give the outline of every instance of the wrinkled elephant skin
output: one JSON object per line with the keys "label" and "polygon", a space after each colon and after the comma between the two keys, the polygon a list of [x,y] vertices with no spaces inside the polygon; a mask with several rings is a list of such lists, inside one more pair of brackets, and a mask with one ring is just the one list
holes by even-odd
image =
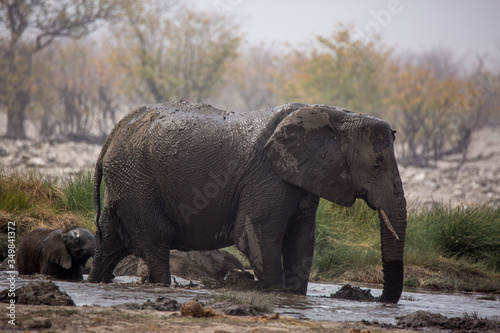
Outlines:
{"label": "wrinkled elephant skin", "polygon": [[[398,302],[401,293],[403,280],[403,253],[406,225],[406,204],[393,149],[394,131],[382,120],[328,105],[307,105],[295,103],[243,113],[228,113],[207,105],[179,101],[146,106],[129,114],[118,123],[106,140],[96,164],[94,190],[96,208],[97,250],[89,280],[93,282],[109,282],[113,277],[112,270],[121,259],[131,253],[144,259],[154,282],[170,283],[169,250],[213,250],[234,244],[247,256],[262,287],[275,290],[287,290],[301,294],[306,294],[314,249],[315,233],[315,215],[320,197],[350,207],[358,197],[364,199],[370,207],[381,212],[382,257],[385,284],[381,301]],[[107,185],[101,213],[99,191],[102,177]]]}

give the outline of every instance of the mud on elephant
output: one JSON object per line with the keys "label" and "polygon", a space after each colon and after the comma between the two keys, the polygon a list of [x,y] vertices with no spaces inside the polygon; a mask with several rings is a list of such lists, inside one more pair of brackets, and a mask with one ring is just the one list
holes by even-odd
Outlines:
{"label": "mud on elephant", "polygon": [[[154,282],[170,283],[169,250],[211,250],[235,244],[248,258],[260,283],[265,288],[306,294],[314,249],[315,235],[315,215],[320,197],[350,207],[358,197],[364,199],[371,208],[378,209],[381,223],[382,257],[385,283],[381,301],[398,302],[403,286],[403,252],[406,224],[406,204],[394,152],[394,130],[382,120],[329,105],[307,105],[296,103],[244,113],[229,113],[206,105],[179,101],[143,107],[129,114],[119,122],[106,140],[96,164],[94,191],[96,207],[97,244],[95,260],[89,279],[93,282],[111,281],[113,268],[123,257],[131,253],[144,258]],[[106,183],[103,209],[101,214],[99,189],[103,177]]]}

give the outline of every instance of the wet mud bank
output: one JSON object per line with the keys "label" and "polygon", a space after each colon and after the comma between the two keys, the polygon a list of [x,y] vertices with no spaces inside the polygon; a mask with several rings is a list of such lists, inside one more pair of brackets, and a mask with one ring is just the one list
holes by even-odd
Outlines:
{"label": "wet mud bank", "polygon": [[[446,330],[470,332],[498,332],[500,328],[500,318],[496,317],[500,311],[500,303],[497,299],[485,300],[478,295],[423,293],[404,293],[399,305],[388,305],[373,301],[382,291],[378,289],[367,290],[355,287],[312,283],[307,297],[282,293],[263,294],[258,292],[251,292],[257,299],[265,297],[272,307],[265,311],[257,310],[255,306],[235,303],[234,299],[215,301],[217,295],[234,293],[226,289],[220,290],[205,289],[200,285],[178,278],[181,283],[178,287],[172,287],[140,283],[130,277],[124,277],[116,283],[106,284],[77,283],[73,282],[28,280],[18,276],[17,282],[20,286],[16,291],[17,298],[16,309],[16,329],[31,330],[53,330],[59,332],[87,332],[118,332],[126,330],[149,331],[167,329],[177,332],[189,331],[212,332],[218,331],[237,332],[259,329],[271,331],[295,331],[299,332],[316,331],[377,332],[415,330]],[[53,300],[69,298],[77,306],[61,305]],[[11,329],[4,315],[0,322],[0,329]],[[1,281],[0,289],[6,289]]]}

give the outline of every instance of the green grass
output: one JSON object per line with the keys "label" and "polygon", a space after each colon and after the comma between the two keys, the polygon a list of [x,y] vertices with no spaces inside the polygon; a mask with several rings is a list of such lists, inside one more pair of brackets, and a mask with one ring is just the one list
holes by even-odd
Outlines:
{"label": "green grass", "polygon": [[[64,184],[61,189],[63,196],[62,204],[64,209],[69,212],[82,216],[86,222],[86,227],[92,230],[95,228],[93,220],[95,214],[93,194],[93,172],[89,170],[85,172],[80,173],[66,177]],[[103,205],[105,186],[104,182],[102,182],[100,191],[101,201],[101,208]]]}
{"label": "green grass", "polygon": [[[439,206],[417,213],[410,213],[408,217],[407,232],[405,247],[405,286],[410,287],[422,287],[435,289],[496,292],[500,292],[500,209],[488,206],[464,207]],[[352,208],[345,208],[322,200],[317,213],[317,243],[313,267],[313,277],[325,280],[351,280],[363,282],[382,282],[379,224],[377,214],[359,199]]]}
{"label": "green grass", "polygon": [[[372,273],[373,268],[381,264],[379,228],[377,213],[368,208],[364,202],[358,201],[350,209],[322,200],[317,211],[317,224],[315,256],[313,262],[313,277],[326,280],[339,279],[346,279],[350,280],[353,275],[362,275],[366,268]],[[373,280],[373,275],[370,282],[379,282]]]}

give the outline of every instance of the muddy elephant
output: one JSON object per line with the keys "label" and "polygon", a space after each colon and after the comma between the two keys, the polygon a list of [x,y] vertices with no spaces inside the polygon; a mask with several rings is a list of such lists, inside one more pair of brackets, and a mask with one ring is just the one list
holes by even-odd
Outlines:
{"label": "muddy elephant", "polygon": [[[169,250],[211,250],[235,244],[248,258],[262,287],[273,290],[287,290],[300,294],[306,294],[315,243],[315,213],[321,197],[344,206],[351,206],[357,198],[364,199],[371,208],[378,210],[381,223],[382,258],[384,274],[384,289],[380,300],[394,303],[399,300],[403,285],[403,253],[406,225],[406,203],[393,148],[395,133],[385,121],[332,106],[293,103],[249,112],[233,113],[222,111],[208,105],[179,101],[142,107],[124,117],[116,126],[105,141],[95,167],[94,196],[96,211],[97,242],[95,259],[89,278],[91,282],[111,281],[113,268],[123,257],[131,253],[143,258],[148,266],[153,281],[170,284]],[[101,214],[99,189],[103,177],[106,184],[103,209]]]}
{"label": "muddy elephant", "polygon": [[79,227],[70,227],[68,228],[55,230],[43,228],[36,229],[23,237],[18,249],[16,257],[17,267],[20,275],[29,275],[39,273],[52,276],[61,279],[81,281],[83,278],[83,269],[88,259],[94,255],[95,247],[95,239],[93,234],[86,229]]}
{"label": "muddy elephant", "polygon": [[[222,283],[227,274],[234,270],[243,270],[244,268],[240,261],[232,254],[223,250],[219,249],[210,251],[191,251],[187,252],[172,250],[170,252],[170,268],[173,275],[186,279],[193,280],[203,280],[210,279]],[[141,276],[145,279],[149,279],[149,274],[147,266],[141,258],[130,255],[121,260],[116,267],[113,273],[118,276],[129,275]]]}

